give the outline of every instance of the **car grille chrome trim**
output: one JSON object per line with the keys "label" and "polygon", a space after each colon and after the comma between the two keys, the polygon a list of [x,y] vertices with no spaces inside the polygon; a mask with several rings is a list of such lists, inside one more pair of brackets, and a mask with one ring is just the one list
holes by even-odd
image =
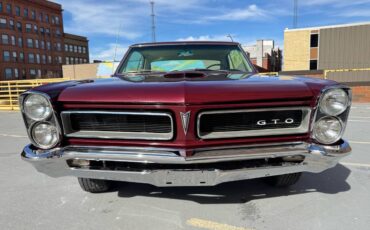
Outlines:
{"label": "car grille chrome trim", "polygon": [[[256,109],[250,109],[228,110],[216,110],[200,112],[197,117],[197,134],[199,138],[204,139],[210,139],[233,138],[246,137],[269,136],[280,135],[301,134],[308,133],[309,130],[311,113],[312,111],[310,107],[305,107],[282,107],[278,108]],[[201,129],[201,122],[202,116],[212,114],[224,114],[247,113],[258,112],[281,111],[298,111],[296,110],[302,111],[302,116],[300,125],[298,127],[286,128],[266,128],[264,129],[262,125],[260,129],[256,129],[232,131],[222,131],[215,132],[203,133]]]}
{"label": "car grille chrome trim", "polygon": [[[109,139],[124,139],[147,140],[169,140],[173,139],[174,135],[174,124],[173,119],[170,113],[164,112],[147,112],[109,111],[61,111],[61,117],[64,133],[66,137],[86,138]],[[158,128],[157,131],[154,123],[147,127],[146,124],[139,124],[143,126],[143,130],[139,130],[139,127],[129,128],[125,127],[132,130],[128,131],[122,131],[123,127],[117,127],[109,126],[99,123],[96,124],[105,127],[102,129],[110,129],[108,130],[94,130],[94,127],[85,126],[86,130],[75,130],[74,125],[71,121],[71,116],[76,115],[97,115],[134,116],[153,117],[155,116],[168,118],[168,124],[165,124],[165,129]],[[144,130],[149,128],[153,131],[150,132]],[[116,124],[119,124],[118,120]]]}

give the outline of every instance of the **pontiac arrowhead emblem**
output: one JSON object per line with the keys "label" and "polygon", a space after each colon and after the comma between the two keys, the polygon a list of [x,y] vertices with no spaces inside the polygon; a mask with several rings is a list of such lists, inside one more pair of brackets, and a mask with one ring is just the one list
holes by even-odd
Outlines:
{"label": "pontiac arrowhead emblem", "polygon": [[181,112],[180,113],[182,124],[185,135],[187,134],[189,124],[190,116],[190,111],[189,111],[185,113]]}

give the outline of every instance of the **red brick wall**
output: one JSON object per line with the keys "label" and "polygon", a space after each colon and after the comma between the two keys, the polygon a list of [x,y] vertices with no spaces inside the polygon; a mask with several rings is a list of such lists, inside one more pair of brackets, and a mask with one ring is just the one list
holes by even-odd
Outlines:
{"label": "red brick wall", "polygon": [[353,102],[368,103],[370,103],[370,85],[368,86],[351,86],[353,98]]}

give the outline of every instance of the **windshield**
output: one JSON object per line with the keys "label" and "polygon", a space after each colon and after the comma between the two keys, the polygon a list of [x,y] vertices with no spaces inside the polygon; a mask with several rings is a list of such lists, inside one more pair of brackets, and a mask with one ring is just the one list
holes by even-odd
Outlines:
{"label": "windshield", "polygon": [[253,70],[250,64],[238,46],[224,45],[171,45],[167,46],[137,47],[130,49],[130,52],[122,65],[118,71],[118,74],[145,72],[164,72],[190,70],[224,70],[231,71],[252,72]]}

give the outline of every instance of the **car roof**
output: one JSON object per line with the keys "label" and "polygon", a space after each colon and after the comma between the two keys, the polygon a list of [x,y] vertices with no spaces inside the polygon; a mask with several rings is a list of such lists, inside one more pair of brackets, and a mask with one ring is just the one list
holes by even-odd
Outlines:
{"label": "car roof", "polygon": [[130,47],[149,47],[154,46],[152,47],[158,46],[177,45],[239,45],[241,44],[237,42],[219,41],[173,41],[171,42],[163,42],[145,43],[139,43],[131,45]]}

